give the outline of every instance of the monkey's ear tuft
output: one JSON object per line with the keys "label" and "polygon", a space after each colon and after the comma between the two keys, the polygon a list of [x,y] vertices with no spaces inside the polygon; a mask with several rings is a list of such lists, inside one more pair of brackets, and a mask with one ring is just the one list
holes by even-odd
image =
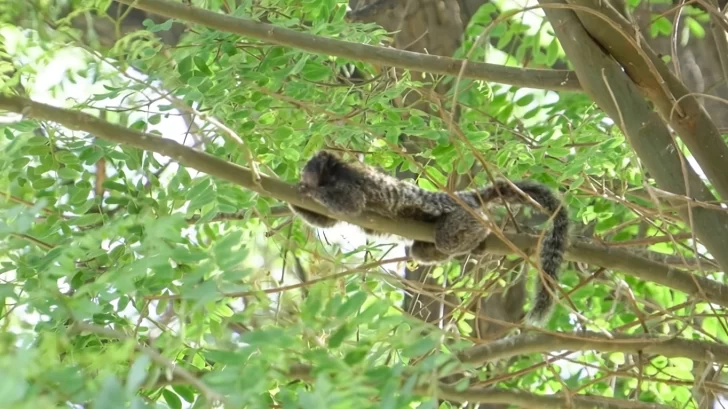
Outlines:
{"label": "monkey's ear tuft", "polygon": [[321,162],[322,169],[332,168],[342,163],[342,158],[336,153],[326,150],[322,150],[317,153],[312,160],[314,159]]}
{"label": "monkey's ear tuft", "polygon": [[300,180],[301,184],[311,188],[318,187],[330,182],[333,172],[332,172],[340,162],[334,155],[329,152],[322,150],[313,156],[306,164],[302,170]]}

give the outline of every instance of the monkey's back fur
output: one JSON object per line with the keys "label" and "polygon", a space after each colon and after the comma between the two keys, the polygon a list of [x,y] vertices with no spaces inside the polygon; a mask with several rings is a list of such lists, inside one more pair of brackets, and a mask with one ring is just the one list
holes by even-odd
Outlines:
{"label": "monkey's back fur", "polygon": [[[409,255],[420,263],[431,264],[445,261],[453,256],[474,253],[483,253],[485,249],[485,240],[490,233],[483,210],[493,200],[500,198],[508,202],[528,203],[523,193],[530,197],[552,215],[553,224],[541,242],[540,257],[541,268],[547,277],[539,280],[533,307],[526,319],[533,324],[542,324],[549,317],[554,302],[551,292],[555,290],[559,270],[567,244],[569,224],[568,212],[552,191],[546,186],[534,181],[518,181],[511,184],[502,180],[480,189],[454,192],[431,192],[383,173],[374,168],[358,162],[347,163],[331,152],[321,150],[306,164],[301,173],[299,188],[300,193],[311,198],[325,207],[333,214],[354,216],[369,211],[391,219],[395,222],[399,220],[411,220],[434,223],[434,244],[415,240],[409,247]],[[288,206],[311,226],[324,228],[333,227],[338,220],[293,205]],[[363,229],[367,234],[377,235],[373,230]],[[468,207],[461,207],[460,201]]]}

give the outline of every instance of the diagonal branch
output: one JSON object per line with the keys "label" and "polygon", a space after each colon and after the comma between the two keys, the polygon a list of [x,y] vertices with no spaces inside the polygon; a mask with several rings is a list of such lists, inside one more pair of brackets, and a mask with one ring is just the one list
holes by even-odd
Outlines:
{"label": "diagonal branch", "polygon": [[320,54],[329,55],[360,61],[418,71],[477,79],[525,87],[563,91],[581,91],[579,84],[573,71],[518,68],[424,54],[344,41],[308,34],[277,26],[253,21],[214,12],[182,3],[165,0],[116,0],[121,3],[166,17],[199,24],[221,32],[226,32],[257,39],[263,42],[285,46]]}
{"label": "diagonal branch", "polygon": [[717,191],[723,199],[728,200],[728,175],[725,170],[728,159],[728,145],[723,139],[717,127],[697,99],[641,37],[634,38],[635,31],[627,20],[607,2],[596,0],[570,0],[569,2],[578,7],[575,12],[591,36],[619,62],[642,93],[652,101],[660,114],[677,132]]}
{"label": "diagonal branch", "polygon": [[[59,108],[15,96],[0,96],[0,108],[36,119],[56,122],[69,129],[87,132],[105,140],[168,156],[182,164],[264,195],[363,227],[412,239],[432,242],[433,228],[432,224],[404,220],[394,223],[389,219],[370,213],[355,217],[331,215],[325,208],[310,200],[299,196],[295,187],[278,179],[262,175],[258,184],[249,169],[230,163],[206,153],[194,150],[175,141],[151,134],[134,131],[82,112]],[[573,242],[565,256],[567,260],[586,263],[620,271],[676,289],[722,306],[728,306],[728,287],[716,281],[662,264],[619,249],[605,247],[584,242]],[[494,235],[489,236],[486,245],[491,254],[505,255],[514,253],[514,246],[524,251],[538,247],[538,236],[510,233],[505,235],[509,242],[502,241]]]}
{"label": "diagonal branch", "polygon": [[[702,202],[715,202],[715,197],[692,168],[684,163],[669,131],[661,119],[647,104],[635,85],[619,64],[596,43],[564,0],[539,0],[566,53],[576,70],[585,91],[618,125],[650,175],[661,189],[677,194],[690,197]],[[689,225],[724,271],[728,268],[728,212],[698,207],[678,210],[683,221]]]}

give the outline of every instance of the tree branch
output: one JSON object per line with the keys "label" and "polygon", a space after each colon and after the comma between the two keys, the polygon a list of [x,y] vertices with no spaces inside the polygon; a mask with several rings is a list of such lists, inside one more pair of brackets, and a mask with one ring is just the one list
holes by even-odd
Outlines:
{"label": "tree branch", "polygon": [[[545,396],[518,390],[510,390],[490,387],[486,388],[478,387],[467,388],[463,390],[441,383],[436,384],[421,384],[414,388],[415,393],[424,396],[433,396],[437,398],[455,402],[474,404],[507,404],[523,408],[556,409],[671,409],[665,405],[638,402],[615,398],[605,398],[597,396],[586,396],[582,395],[566,396],[562,394]],[[310,365],[296,364],[281,372],[286,376],[295,379],[299,379],[309,382],[315,382],[314,369]]]}
{"label": "tree branch", "polygon": [[728,147],[716,126],[697,100],[695,95],[676,77],[642,38],[634,38],[635,31],[627,20],[608,3],[597,0],[570,0],[569,2],[581,7],[576,9],[576,13],[586,30],[618,61],[645,96],[653,102],[663,118],[675,129],[717,191],[724,199],[728,200],[728,175],[725,171],[728,158]]}
{"label": "tree branch", "polygon": [[[414,392],[423,396],[433,396],[437,398],[455,402],[474,404],[506,404],[524,408],[555,409],[670,409],[669,406],[631,401],[615,398],[605,398],[597,396],[586,396],[582,395],[566,396],[562,394],[545,396],[518,390],[510,390],[490,387],[486,388],[478,387],[467,388],[463,390],[441,383],[436,384],[421,384],[414,388]],[[316,381],[313,375],[314,369],[310,365],[296,364],[281,372],[288,377],[309,382]]]}
{"label": "tree branch", "polygon": [[569,334],[563,333],[536,333],[530,332],[484,344],[478,345],[458,353],[459,360],[464,363],[475,364],[481,364],[495,360],[509,358],[517,355],[563,351],[589,351],[634,353],[641,352],[648,354],[658,354],[669,358],[682,357],[697,361],[709,363],[728,364],[728,346],[706,341],[690,340],[666,336],[614,334],[610,337],[600,333],[586,332]]}
{"label": "tree branch", "polygon": [[[433,238],[433,224],[403,220],[396,223],[379,215],[368,213],[356,217],[331,215],[325,208],[311,200],[299,196],[295,186],[274,178],[262,175],[259,183],[253,180],[253,174],[249,169],[230,163],[206,153],[194,150],[175,141],[151,134],[138,132],[100,119],[85,113],[51,106],[15,96],[0,96],[0,108],[36,119],[56,122],[69,129],[88,132],[99,138],[168,156],[184,165],[264,195],[363,227],[411,239],[432,242]],[[568,260],[590,264],[620,271],[673,288],[722,306],[728,306],[728,287],[716,281],[677,269],[622,250],[576,241],[570,247],[564,256]],[[501,255],[514,254],[514,247],[526,251],[537,247],[538,236],[507,233],[507,243],[490,234],[486,242],[489,253]]]}
{"label": "tree branch", "polygon": [[516,68],[418,53],[344,41],[308,34],[277,26],[253,21],[213,12],[186,4],[164,0],[115,0],[121,3],[163,16],[198,24],[220,31],[254,38],[265,42],[299,49],[315,53],[340,57],[376,64],[439,74],[458,76],[538,89],[545,89],[563,91],[581,91],[579,84],[573,71]]}
{"label": "tree branch", "polygon": [[509,404],[524,408],[557,409],[667,409],[671,407],[664,405],[638,402],[621,399],[578,395],[572,396],[556,395],[544,396],[522,391],[491,388],[470,388],[460,391],[454,387],[439,385],[437,392],[437,397],[451,401],[485,404]]}
{"label": "tree branch", "polygon": [[[619,126],[642,163],[661,189],[680,195],[687,196],[703,202],[715,202],[715,197],[692,168],[684,162],[666,126],[656,113],[649,107],[643,97],[619,64],[598,45],[587,32],[576,15],[563,0],[539,0],[567,55],[575,68],[585,91]],[[687,207],[678,210],[681,217],[692,229],[724,271],[728,268],[728,213],[719,210]],[[672,201],[676,206],[682,204],[677,201]]]}

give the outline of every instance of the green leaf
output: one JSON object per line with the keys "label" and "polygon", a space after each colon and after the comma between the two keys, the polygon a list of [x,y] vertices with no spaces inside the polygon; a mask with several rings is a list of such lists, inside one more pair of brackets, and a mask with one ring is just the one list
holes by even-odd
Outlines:
{"label": "green leaf", "polygon": [[550,43],[547,48],[546,59],[546,65],[550,67],[554,65],[557,61],[561,52],[560,45],[558,41],[555,37]]}
{"label": "green leaf", "polygon": [[360,291],[358,291],[348,298],[346,302],[337,310],[336,315],[337,318],[344,318],[354,314],[359,311],[361,307],[367,299],[367,293]]}
{"label": "green leaf", "polygon": [[214,250],[217,257],[223,256],[228,253],[232,252],[233,247],[241,246],[242,242],[242,230],[236,230],[231,232],[230,232],[221,240],[215,243]]}
{"label": "green leaf", "polygon": [[58,170],[58,175],[63,179],[72,180],[76,180],[79,178],[80,174],[78,171],[65,167]]}
{"label": "green leaf", "polygon": [[426,336],[425,338],[421,338],[410,344],[402,351],[403,355],[409,357],[416,357],[424,354],[432,350],[435,346],[435,340]]}
{"label": "green leaf", "polygon": [[528,105],[534,101],[534,95],[532,94],[528,94],[516,100],[516,105],[520,106],[524,106]]}
{"label": "green leaf", "polygon": [[193,390],[189,386],[183,385],[171,385],[172,389],[184,400],[189,403],[193,403],[195,400],[195,394]]}
{"label": "green leaf", "polygon": [[187,56],[179,61],[177,64],[177,71],[181,74],[185,74],[191,71],[193,66],[192,57],[193,56]]}
{"label": "green leaf", "polygon": [[69,222],[73,225],[80,226],[88,226],[98,224],[103,221],[103,215],[96,213],[89,213],[91,214],[86,214],[79,217]]}
{"label": "green leaf", "polygon": [[294,131],[291,127],[287,126],[283,126],[277,128],[274,133],[274,137],[278,140],[280,140],[284,141],[291,137]]}
{"label": "green leaf", "polygon": [[56,153],[55,157],[60,163],[69,164],[76,164],[80,163],[80,161],[79,157],[72,153],[67,151],[61,151],[57,153]]}
{"label": "green leaf", "polygon": [[150,19],[144,19],[143,24],[150,32],[154,32],[167,31],[172,27],[173,20],[167,20],[160,24],[156,24]]}
{"label": "green leaf", "polygon": [[18,374],[14,376],[9,374],[0,377],[0,393],[3,398],[4,404],[11,405],[16,402],[20,402],[31,386]]}
{"label": "green leaf", "polygon": [[672,31],[672,24],[670,20],[663,16],[657,16],[652,22],[650,26],[650,33],[652,37],[656,37],[661,34],[664,35],[669,35]]}
{"label": "green leaf", "polygon": [[211,71],[207,65],[206,60],[201,57],[197,55],[193,57],[193,61],[196,67],[204,74],[208,76],[212,75]]}
{"label": "green leaf", "polygon": [[178,395],[171,391],[167,389],[162,390],[162,395],[167,403],[171,409],[181,409],[182,405],[181,399],[180,399]]}
{"label": "green leaf", "polygon": [[363,361],[366,357],[368,353],[368,349],[361,348],[347,353],[344,358],[344,362],[346,362],[349,366],[353,366]]}
{"label": "green leaf", "polygon": [[33,180],[32,185],[35,190],[41,190],[46,189],[54,185],[56,181],[55,179],[49,178],[40,178],[40,179]]}
{"label": "green leaf", "polygon": [[147,355],[142,354],[133,363],[127,375],[125,391],[127,396],[131,396],[135,394],[145,380],[147,375],[147,367],[151,361]]}
{"label": "green leaf", "polygon": [[121,405],[128,401],[127,396],[117,379],[110,375],[105,375],[101,389],[94,400],[94,408],[103,409],[117,409]]}
{"label": "green leaf", "polygon": [[685,18],[685,22],[687,26],[692,34],[699,38],[705,38],[705,30],[703,26],[699,22],[693,18],[689,16]]}
{"label": "green leaf", "polygon": [[328,346],[331,348],[339,348],[344,340],[346,339],[351,332],[351,328],[346,324],[344,324],[337,329],[331,336],[328,340]]}
{"label": "green leaf", "polygon": [[301,73],[306,80],[311,81],[322,81],[330,77],[332,73],[330,68],[323,65],[319,62],[314,60],[308,60],[301,71]]}
{"label": "green leaf", "polygon": [[561,158],[570,156],[571,152],[572,151],[568,148],[554,147],[548,147],[547,150],[548,154],[549,154],[555,157]]}

